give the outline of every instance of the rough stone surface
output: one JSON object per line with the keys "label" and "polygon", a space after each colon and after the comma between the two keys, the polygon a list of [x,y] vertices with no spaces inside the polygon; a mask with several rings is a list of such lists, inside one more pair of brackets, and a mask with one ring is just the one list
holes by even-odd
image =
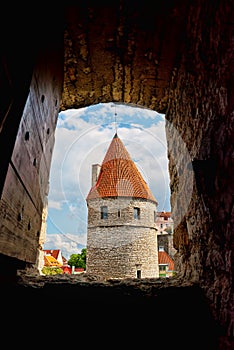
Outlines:
{"label": "rough stone surface", "polygon": [[[55,335],[58,330],[58,324],[55,320],[57,314],[71,322],[69,329],[72,335],[76,334],[77,328],[88,327],[90,337],[95,340],[95,345],[107,348],[113,343],[118,346],[137,347],[142,346],[146,347],[162,345],[167,350],[174,346],[184,350],[188,348],[194,349],[204,348],[208,350],[218,350],[218,339],[222,334],[223,330],[214,320],[210,312],[203,290],[196,284],[180,279],[169,278],[165,279],[115,279],[103,280],[86,274],[76,275],[46,276],[37,276],[24,273],[19,275],[16,285],[8,286],[1,289],[1,296],[9,308],[3,308],[2,315],[5,320],[2,329],[4,340],[7,321],[12,319],[12,315],[20,315],[21,322],[17,323],[17,330],[21,335],[18,340],[20,344],[28,338],[28,333],[41,326],[42,318],[37,316],[42,314],[49,324],[49,331],[53,340],[53,344],[59,344],[64,336]],[[67,342],[72,344],[75,338],[67,335]],[[88,341],[84,335],[79,335],[86,342]],[[27,335],[22,338],[26,327]],[[134,332],[141,333],[137,337]]]}
{"label": "rough stone surface", "polygon": [[[233,48],[231,39],[233,10],[229,1],[203,2],[190,3],[185,1],[160,4],[158,8],[150,13],[143,4],[135,6],[115,3],[102,13],[101,9],[96,7],[72,13],[74,22],[69,22],[66,30],[65,41],[66,45],[65,62],[66,66],[63,97],[61,109],[111,101],[140,105],[166,114],[166,130],[168,146],[172,214],[175,224],[174,245],[177,250],[176,259],[176,269],[183,278],[190,279],[204,285],[217,318],[227,326],[229,336],[233,337],[232,286],[233,267],[231,261],[232,250],[233,202],[232,198],[233,188],[232,176],[233,170],[232,156],[233,148],[233,94],[232,90],[233,70]],[[80,66],[79,73],[68,69]],[[105,13],[105,22],[98,20]],[[103,37],[96,39],[101,31]],[[67,15],[69,19],[72,12],[68,11]]]}
{"label": "rough stone surface", "polygon": [[[87,273],[104,278],[136,278],[138,270],[143,278],[159,277],[158,264],[158,255],[156,225],[155,227],[154,216],[156,209],[155,203],[141,199],[134,199],[126,197],[127,198],[102,198],[88,201],[88,221],[87,244]],[[108,218],[104,220],[101,217],[100,209],[103,205],[108,207]],[[134,207],[140,208],[140,220],[134,219]],[[121,210],[121,216],[118,218],[118,210]]]}

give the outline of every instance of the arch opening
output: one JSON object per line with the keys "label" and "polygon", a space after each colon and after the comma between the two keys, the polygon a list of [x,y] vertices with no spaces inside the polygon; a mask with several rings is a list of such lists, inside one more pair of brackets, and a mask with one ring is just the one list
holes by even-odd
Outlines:
{"label": "arch opening", "polygon": [[[80,253],[87,243],[87,236],[88,212],[86,199],[91,183],[91,175],[92,164],[101,163],[111,139],[116,132],[124,143],[143,178],[150,188],[157,200],[156,230],[161,235],[159,245],[165,244],[165,251],[171,256],[175,253],[173,249],[173,226],[169,221],[163,222],[161,213],[171,214],[170,203],[170,194],[167,149],[165,126],[165,116],[150,109],[136,105],[121,103],[110,102],[102,103],[79,109],[73,109],[59,112],[55,136],[55,143],[52,160],[49,190],[47,215],[45,227],[46,233],[43,238],[44,250],[53,249],[60,249],[67,260],[70,255]],[[168,224],[172,229],[170,233],[170,245],[163,236],[168,232]],[[162,221],[157,223],[157,218]]]}

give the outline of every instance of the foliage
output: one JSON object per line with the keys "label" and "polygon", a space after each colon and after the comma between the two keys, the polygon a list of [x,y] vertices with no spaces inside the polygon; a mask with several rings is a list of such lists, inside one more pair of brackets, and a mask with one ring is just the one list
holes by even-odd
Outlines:
{"label": "foliage", "polygon": [[44,266],[42,269],[42,273],[45,275],[50,275],[63,274],[63,270],[62,269],[58,267],[54,267]]}
{"label": "foliage", "polygon": [[75,266],[77,268],[84,268],[85,271],[86,267],[86,248],[83,248],[80,254],[72,254],[69,259],[68,261],[68,265],[71,266]]}

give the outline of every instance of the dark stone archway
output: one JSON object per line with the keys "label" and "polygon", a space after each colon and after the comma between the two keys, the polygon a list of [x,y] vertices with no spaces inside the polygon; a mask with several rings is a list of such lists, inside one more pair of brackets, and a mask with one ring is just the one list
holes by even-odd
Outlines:
{"label": "dark stone archway", "polygon": [[[54,141],[54,132],[59,111],[71,108],[79,108],[101,102],[122,102],[146,107],[164,113],[166,117],[172,210],[176,224],[173,243],[178,251],[177,262],[179,273],[177,287],[189,284],[192,289],[198,285],[220,330],[217,341],[219,349],[230,349],[233,338],[233,281],[233,162],[233,48],[232,29],[233,7],[230,1],[174,1],[159,2],[152,8],[149,2],[115,1],[110,2],[80,1],[69,6],[25,11],[23,7],[13,13],[8,6],[3,11],[7,20],[1,23],[1,74],[0,89],[3,103],[0,112],[0,149],[4,150],[0,168],[0,228],[1,275],[3,283],[12,281],[16,288],[14,276],[17,270],[36,264],[43,211],[46,203],[50,165]],[[33,292],[39,294],[51,289],[44,288]],[[128,290],[128,283],[118,288]],[[167,284],[163,292],[171,290]],[[16,282],[21,294],[23,288]],[[14,22],[15,32],[9,25]],[[155,295],[151,288],[150,296]],[[78,286],[77,293],[82,293]]]}

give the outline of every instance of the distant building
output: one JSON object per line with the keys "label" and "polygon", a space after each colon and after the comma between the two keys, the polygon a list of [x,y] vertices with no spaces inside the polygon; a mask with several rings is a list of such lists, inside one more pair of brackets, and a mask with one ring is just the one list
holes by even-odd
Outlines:
{"label": "distant building", "polygon": [[84,268],[81,268],[71,267],[67,265],[68,266],[64,266],[62,267],[64,275],[65,274],[79,274],[85,272]]}
{"label": "distant building", "polygon": [[156,227],[158,231],[158,234],[166,234],[170,233],[173,234],[174,226],[174,222],[171,216],[171,212],[161,211],[162,212],[157,212],[156,221]]}
{"label": "distant building", "polygon": [[43,266],[40,271],[40,274],[44,275],[43,274],[43,268],[45,267],[54,268],[58,268],[63,269],[66,264],[67,264],[66,260],[62,255],[61,251],[58,249],[49,249],[47,250],[42,250],[43,256]]}
{"label": "distant building", "polygon": [[60,269],[63,265],[59,262],[54,257],[50,255],[45,255],[44,258],[44,266],[47,267],[60,267]]}
{"label": "distant building", "polygon": [[170,277],[174,275],[176,271],[175,272],[174,256],[177,251],[174,247],[173,244],[174,222],[170,212],[161,211],[163,212],[157,212],[156,219],[156,223],[158,239],[158,252],[159,274],[160,277]]}
{"label": "distant building", "polygon": [[61,251],[62,250],[56,249],[46,249],[48,250],[43,250],[44,254],[44,261],[45,259],[51,261],[57,260],[56,261],[60,264],[58,265],[63,266],[63,257]]}
{"label": "distant building", "polygon": [[159,247],[158,255],[159,273],[159,277],[171,277],[174,275],[175,271],[174,262],[172,258],[170,257],[168,253],[164,251],[164,247],[162,246]]}
{"label": "distant building", "polygon": [[62,269],[64,274],[78,274],[84,272],[84,268],[77,268],[73,266],[69,266],[66,258],[62,255],[61,250],[57,249],[50,249],[46,250],[43,250],[44,256],[44,266],[47,267],[58,267]]}
{"label": "distant building", "polygon": [[164,251],[168,254],[173,258],[175,254],[178,251],[174,248],[173,243],[174,223],[174,222],[171,215],[171,212],[167,212],[163,211],[161,212],[157,212],[156,219],[155,224],[156,222],[157,233],[158,237],[157,242],[158,240],[158,249],[159,251],[159,247],[163,247]]}
{"label": "distant building", "polygon": [[86,268],[87,273],[106,279],[111,278],[144,278],[159,277],[158,257],[157,234],[155,220],[156,216],[157,202],[120,139],[116,133],[112,140],[102,163],[102,165],[95,164],[92,168],[92,186],[86,198],[88,209],[87,251]]}

